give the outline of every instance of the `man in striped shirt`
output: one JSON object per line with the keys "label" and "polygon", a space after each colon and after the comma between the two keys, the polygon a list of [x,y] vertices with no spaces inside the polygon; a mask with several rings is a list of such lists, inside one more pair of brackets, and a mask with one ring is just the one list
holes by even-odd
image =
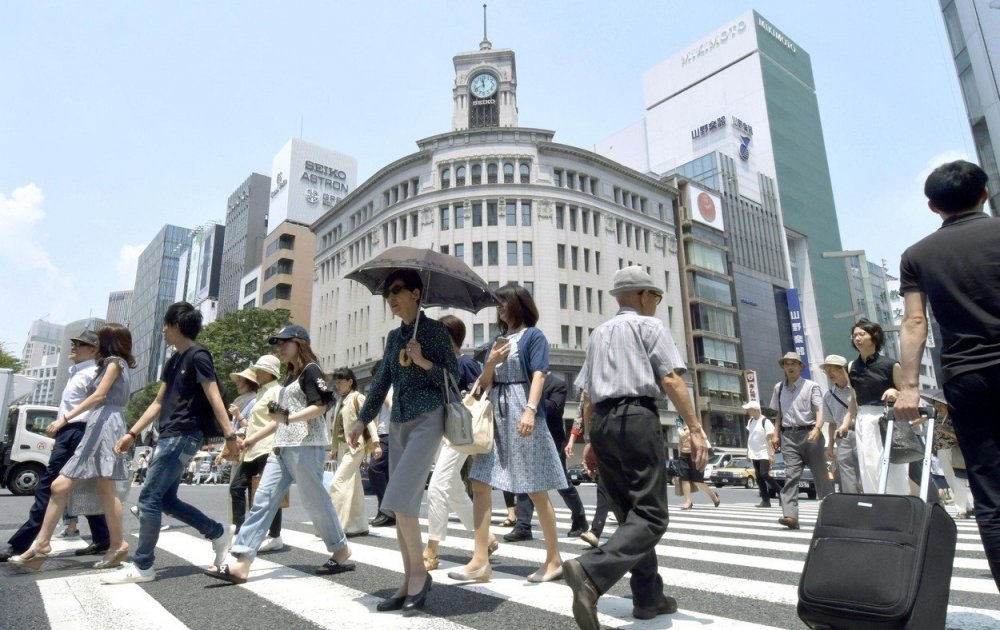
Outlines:
{"label": "man in striped shirt", "polygon": [[588,471],[598,470],[616,514],[626,515],[608,543],[564,564],[564,576],[574,593],[573,614],[581,629],[599,630],[595,602],[629,571],[636,619],[647,619],[677,611],[677,602],[664,594],[655,548],[667,528],[666,462],[656,399],[665,392],[692,433],[692,461],[702,470],[707,460],[707,445],[682,376],[687,369],[667,329],[655,314],[664,293],[641,266],[623,268],[616,273],[612,293],[621,308],[613,319],[599,326],[591,335],[585,361],[575,384],[588,392],[589,402],[585,416],[585,433],[584,464]]}

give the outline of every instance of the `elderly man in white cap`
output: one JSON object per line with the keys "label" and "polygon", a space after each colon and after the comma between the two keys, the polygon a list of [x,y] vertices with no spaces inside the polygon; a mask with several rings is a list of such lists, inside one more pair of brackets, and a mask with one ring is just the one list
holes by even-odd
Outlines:
{"label": "elderly man in white cap", "polygon": [[655,314],[663,292],[642,267],[634,266],[617,271],[611,292],[621,306],[614,318],[598,327],[591,335],[586,358],[575,384],[588,392],[589,401],[584,415],[585,431],[584,465],[590,470],[599,469],[602,482],[621,524],[606,544],[563,564],[564,577],[574,593],[573,615],[581,629],[599,630],[596,601],[630,571],[634,618],[647,619],[677,611],[677,602],[664,594],[655,549],[668,526],[665,456],[656,399],[665,392],[690,430],[692,462],[699,470],[704,468],[707,457],[707,446],[699,419],[692,406],[683,374],[686,368],[668,330]]}
{"label": "elderly man in white cap", "polygon": [[778,361],[785,373],[785,379],[775,385],[769,407],[778,410],[778,420],[774,434],[771,439],[773,447],[781,452],[786,468],[786,480],[780,494],[783,515],[778,522],[790,529],[799,529],[798,508],[798,485],[804,465],[808,465],[814,477],[818,498],[825,498],[833,489],[827,473],[821,429],[823,425],[822,393],[818,384],[801,376],[804,365],[795,351],[787,353]]}
{"label": "elderly man in white cap", "polygon": [[828,378],[829,389],[824,396],[824,415],[831,428],[833,434],[830,444],[836,443],[835,457],[840,483],[840,491],[846,493],[859,493],[863,492],[860,478],[854,422],[857,412],[856,395],[850,383],[847,371],[848,360],[843,356],[832,354],[827,356],[820,366]]}
{"label": "elderly man in white cap", "polygon": [[769,475],[770,467],[774,462],[774,453],[770,439],[774,432],[774,426],[771,420],[762,415],[759,401],[752,400],[742,406],[747,411],[749,418],[746,427],[748,432],[747,447],[747,454],[754,467],[761,502],[755,506],[761,508],[771,508],[770,495],[771,491],[780,492],[780,485]]}

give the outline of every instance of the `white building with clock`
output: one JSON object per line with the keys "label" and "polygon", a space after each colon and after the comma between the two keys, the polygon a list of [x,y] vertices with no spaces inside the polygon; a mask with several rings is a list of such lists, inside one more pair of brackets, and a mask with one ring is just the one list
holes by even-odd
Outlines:
{"label": "white building with clock", "polygon": [[[685,320],[681,299],[675,222],[679,190],[591,151],[554,142],[554,131],[518,127],[517,80],[514,51],[494,48],[484,39],[479,50],[454,56],[453,118],[451,131],[417,141],[417,151],[388,164],[357,187],[311,225],[316,241],[311,323],[312,342],[326,371],[347,365],[366,381],[374,361],[381,357],[388,332],[399,325],[380,298],[344,275],[389,247],[402,244],[433,249],[459,257],[494,287],[515,281],[532,292],[540,312],[539,326],[550,342],[551,371],[569,383],[568,419],[575,411],[576,391],[572,384],[581,365],[591,330],[614,315],[618,304],[608,292],[617,268],[634,264],[644,265],[666,292],[657,314],[669,327],[682,352]],[[427,310],[432,317],[451,312],[466,323],[465,350],[472,352],[495,334],[496,311],[490,308],[478,314],[435,308]],[[672,429],[675,414],[664,406],[661,418]]]}

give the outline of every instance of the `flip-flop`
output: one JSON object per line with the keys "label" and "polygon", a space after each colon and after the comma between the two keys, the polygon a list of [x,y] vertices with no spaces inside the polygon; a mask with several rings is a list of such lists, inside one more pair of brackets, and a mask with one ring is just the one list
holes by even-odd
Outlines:
{"label": "flip-flop", "polygon": [[229,565],[224,564],[216,571],[205,570],[203,574],[213,578],[228,582],[235,585],[243,584],[247,581],[246,578],[242,578],[230,572]]}
{"label": "flip-flop", "polygon": [[313,572],[318,575],[332,575],[352,571],[356,569],[356,564],[347,562],[339,563],[331,558]]}

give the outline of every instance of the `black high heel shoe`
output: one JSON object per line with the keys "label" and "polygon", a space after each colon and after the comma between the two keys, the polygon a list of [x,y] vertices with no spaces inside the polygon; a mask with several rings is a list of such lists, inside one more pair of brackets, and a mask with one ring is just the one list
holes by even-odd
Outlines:
{"label": "black high heel shoe", "polygon": [[388,612],[402,609],[407,598],[406,596],[397,596],[388,598],[378,603],[375,609],[379,612]]}
{"label": "black high heel shoe", "polygon": [[432,578],[430,574],[427,574],[424,585],[420,591],[414,595],[407,595],[402,606],[402,612],[403,616],[409,616],[420,610],[423,610],[425,606],[427,593],[431,590],[432,584]]}

